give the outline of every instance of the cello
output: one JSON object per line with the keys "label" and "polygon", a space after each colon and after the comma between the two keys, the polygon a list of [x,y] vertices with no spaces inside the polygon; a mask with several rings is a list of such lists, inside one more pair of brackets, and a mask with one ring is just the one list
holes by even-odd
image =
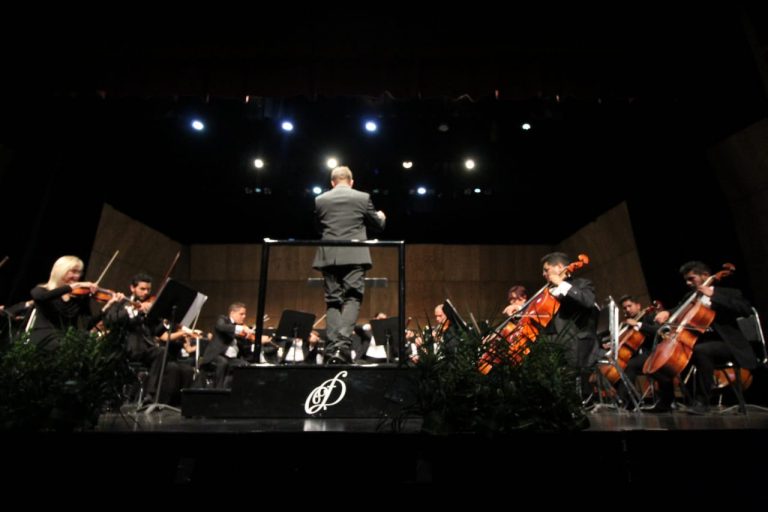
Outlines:
{"label": "cello", "polygon": [[[628,362],[642,345],[645,340],[645,335],[625,322],[619,331],[618,349],[615,358],[616,363],[623,371],[627,366]],[[598,369],[612,384],[616,384],[620,378],[620,374],[615,365],[611,364],[599,364]],[[657,301],[651,302],[653,303],[632,318],[637,321],[648,313],[661,310],[663,306]]]}
{"label": "cello", "polygon": [[[480,356],[477,367],[481,374],[487,375],[494,366],[505,364],[519,364],[530,352],[531,346],[536,340],[539,334],[552,320],[560,308],[560,300],[550,293],[550,284],[547,283],[521,306],[520,310],[498,327],[482,341],[490,347]],[[584,254],[580,254],[577,261],[572,262],[562,270],[560,274],[570,275],[576,270],[581,268],[589,263],[589,257]],[[515,320],[513,327],[508,327]]]}
{"label": "cello", "polygon": [[[694,347],[699,335],[707,331],[715,318],[715,311],[701,302],[702,295],[701,291],[695,291],[677,310],[659,330],[658,335],[662,337],[643,366],[643,372],[648,375],[666,377],[671,379],[680,374],[690,361]],[[735,270],[735,266],[729,263],[725,263],[722,270],[707,278],[701,286],[708,287],[720,280],[732,274]]]}

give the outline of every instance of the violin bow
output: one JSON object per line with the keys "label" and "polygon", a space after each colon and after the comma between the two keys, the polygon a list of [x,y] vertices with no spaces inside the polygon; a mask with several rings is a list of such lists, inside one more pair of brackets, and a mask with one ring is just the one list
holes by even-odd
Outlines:
{"label": "violin bow", "polygon": [[95,283],[98,286],[101,281],[104,277],[111,266],[115,260],[119,253],[119,250],[116,250],[112,257],[107,264],[99,277]]}
{"label": "violin bow", "polygon": [[159,292],[158,290],[158,295],[162,290],[165,286],[166,283],[170,277],[170,275],[172,272],[180,257],[181,251],[179,250],[176,254],[173,260],[164,277],[161,282],[161,287]]}
{"label": "violin bow", "polygon": [[327,314],[328,313],[325,313],[313,324],[312,329],[314,329],[326,318]]}

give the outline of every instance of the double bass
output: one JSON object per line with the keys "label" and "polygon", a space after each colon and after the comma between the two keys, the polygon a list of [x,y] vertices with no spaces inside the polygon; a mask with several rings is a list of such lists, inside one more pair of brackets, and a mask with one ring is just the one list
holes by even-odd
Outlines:
{"label": "double bass", "polygon": [[[645,340],[645,335],[625,322],[619,331],[619,337],[617,354],[614,355],[616,363],[623,371],[626,368],[629,361],[643,344]],[[598,369],[612,384],[616,384],[620,378],[620,374],[615,365],[611,364],[599,364]],[[632,318],[638,320],[647,314],[652,312],[661,310],[662,306],[659,301],[653,301],[651,305],[641,311]]]}
{"label": "double bass", "polygon": [[[487,375],[493,367],[502,364],[519,364],[530,352],[531,346],[536,340],[541,330],[549,324],[557,313],[560,307],[559,299],[550,293],[550,285],[546,284],[527,301],[513,316],[509,318],[484,339],[484,343],[489,347],[481,356],[478,362],[478,370],[483,374]],[[572,262],[561,271],[567,276],[589,263],[588,255],[580,254],[577,261]]]}
{"label": "double bass", "polygon": [[[690,361],[694,347],[699,335],[707,331],[715,318],[715,311],[702,302],[703,293],[696,291],[685,301],[659,330],[660,340],[645,363],[643,369],[644,373],[653,376],[659,376],[673,378],[680,374]],[[722,270],[711,276],[701,286],[708,287],[720,280],[732,274],[735,270],[735,266],[729,263],[725,263]]]}

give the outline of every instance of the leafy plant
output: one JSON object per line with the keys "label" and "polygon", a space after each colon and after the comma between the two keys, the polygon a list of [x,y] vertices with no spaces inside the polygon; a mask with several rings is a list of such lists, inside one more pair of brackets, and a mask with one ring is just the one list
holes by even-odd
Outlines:
{"label": "leafy plant", "polygon": [[464,431],[498,433],[522,429],[537,430],[572,430],[586,428],[588,421],[581,408],[581,402],[577,387],[577,372],[567,367],[562,345],[550,337],[540,336],[529,353],[520,364],[499,365],[487,376],[479,373],[477,363],[484,349],[480,337],[472,333],[464,333],[456,351],[442,354],[440,348],[435,352],[433,340],[426,340],[427,353],[422,355],[417,366],[419,372],[417,400],[417,412],[423,416],[425,430],[434,433],[460,432]]}
{"label": "leafy plant", "polygon": [[113,332],[102,337],[70,328],[65,334],[56,350],[46,350],[25,342],[24,337],[13,343],[0,354],[0,430],[71,430],[91,428],[95,426],[99,415],[105,406],[111,402],[120,400],[123,387],[131,377],[118,332]]}

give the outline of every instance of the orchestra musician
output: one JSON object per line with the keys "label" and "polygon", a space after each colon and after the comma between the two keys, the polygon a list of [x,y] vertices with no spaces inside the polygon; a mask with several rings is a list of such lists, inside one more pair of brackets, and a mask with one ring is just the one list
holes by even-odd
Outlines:
{"label": "orchestra musician", "polygon": [[[685,296],[678,307],[684,305],[693,294],[698,294],[702,305],[714,311],[714,319],[707,331],[698,335],[692,351],[690,363],[696,366],[694,402],[688,412],[695,414],[702,414],[708,411],[711,391],[714,383],[714,369],[716,364],[734,361],[743,368],[755,369],[757,362],[754,352],[738,326],[737,317],[751,315],[751,306],[738,289],[711,285],[707,286],[705,282],[711,275],[711,267],[700,261],[689,261],[680,267],[679,271],[691,291]],[[672,383],[661,380],[658,402],[650,411],[655,412],[670,411],[673,399]],[[663,325],[673,313],[665,310],[656,315],[655,321]]]}
{"label": "orchestra musician", "polygon": [[[147,315],[153,303],[152,291],[153,277],[145,273],[138,273],[132,277],[129,287],[130,294],[126,297],[121,294],[115,294],[119,298],[114,306],[107,308],[105,316],[106,327],[111,330],[120,330],[129,361],[142,364],[148,368],[148,379],[146,385],[146,401],[152,401],[158,387],[164,350],[160,342],[168,340],[162,322],[150,320]],[[194,369],[180,364],[174,360],[175,351],[169,351],[169,358],[166,364],[162,388],[162,396],[158,397],[162,403],[172,403],[179,395],[179,391],[184,387],[189,387],[194,374]],[[180,340],[178,336],[171,336],[172,341]]]}
{"label": "orchestra musician", "polygon": [[[351,339],[365,291],[364,275],[366,270],[371,269],[372,261],[368,247],[350,247],[320,246],[317,250],[312,267],[324,274],[324,295],[326,306],[327,343],[324,360],[325,364],[351,364]],[[343,166],[334,168],[331,174],[332,189],[316,197],[315,202],[316,222],[324,240],[367,240],[367,228],[382,230],[385,225],[385,214],[381,211],[376,211],[369,194],[353,189],[354,182],[351,170]]]}
{"label": "orchestra musician", "polygon": [[556,342],[564,346],[567,364],[574,368],[587,368],[596,362],[598,353],[597,319],[599,312],[595,303],[595,291],[591,281],[581,277],[572,277],[565,271],[570,262],[569,256],[561,252],[553,252],[542,257],[542,273],[549,287],[549,293],[559,300],[560,306],[557,312],[545,328],[543,332],[552,336]]}
{"label": "orchestra musician", "polygon": [[443,355],[454,355],[458,349],[460,342],[460,334],[458,326],[451,322],[445,313],[443,304],[442,303],[435,306],[434,311],[434,317],[436,325],[433,331],[434,348],[435,352],[439,357]]}
{"label": "orchestra musician", "polygon": [[[627,363],[623,371],[627,380],[634,385],[638,376],[642,373],[643,366],[649,355],[653,345],[653,340],[660,325],[653,320],[657,311],[649,309],[644,312],[641,303],[632,295],[623,295],[619,300],[619,304],[625,317],[624,324],[643,335],[644,339]],[[629,404],[630,400],[627,388],[623,381],[619,380],[617,384],[617,390],[620,398],[624,404]]]}
{"label": "orchestra musician", "polygon": [[[82,260],[76,256],[66,255],[57,259],[53,265],[48,282],[39,285],[30,290],[36,309],[29,328],[30,342],[41,348],[48,350],[55,350],[67,329],[71,327],[86,332],[96,325],[100,318],[92,316],[90,308],[90,293],[96,292],[98,286],[91,282],[80,281],[84,267]],[[103,308],[105,310],[121,298],[113,296]],[[76,294],[75,290],[85,290],[85,294]]]}
{"label": "orchestra musician", "polygon": [[229,387],[232,372],[235,367],[246,366],[249,362],[243,357],[250,344],[255,341],[255,331],[244,324],[247,313],[246,306],[243,302],[235,302],[229,306],[227,315],[219,315],[213,333],[213,339],[207,346],[200,362],[201,367],[215,368],[215,387],[221,389]]}
{"label": "orchestra musician", "polygon": [[528,298],[527,289],[521,285],[514,285],[509,290],[507,296],[508,305],[504,308],[503,313],[506,316],[511,316],[516,312],[524,305]]}

